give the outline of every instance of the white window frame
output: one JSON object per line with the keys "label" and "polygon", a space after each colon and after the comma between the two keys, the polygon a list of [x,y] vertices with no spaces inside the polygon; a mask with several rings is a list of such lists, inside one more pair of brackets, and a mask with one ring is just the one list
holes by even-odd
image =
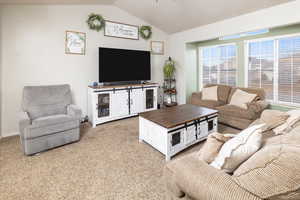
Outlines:
{"label": "white window frame", "polygon": [[[223,43],[225,44],[211,45],[198,47],[198,54],[199,62],[198,66],[199,70],[198,69],[199,83],[199,90],[200,90],[204,87],[203,82],[203,61],[202,63],[203,57],[202,58],[203,53],[203,49],[206,48],[215,48],[219,47],[230,46],[234,45],[236,48],[236,57],[235,55],[236,61],[236,69],[235,80],[237,86],[238,80],[238,47],[236,43]],[[218,83],[219,85],[220,77],[220,70],[218,67]]]}
{"label": "white window frame", "polygon": [[244,56],[245,66],[244,73],[245,87],[248,87],[248,66],[249,62],[248,58],[249,54],[249,43],[254,42],[261,42],[270,40],[274,40],[274,83],[273,90],[274,88],[273,96],[274,94],[273,100],[266,100],[269,102],[273,105],[279,105],[295,107],[300,107],[300,103],[296,103],[279,101],[278,98],[278,77],[279,63],[278,54],[279,40],[285,38],[287,38],[300,37],[300,33],[295,33],[297,34],[289,34],[277,36],[260,38],[259,39],[247,40],[244,41]]}

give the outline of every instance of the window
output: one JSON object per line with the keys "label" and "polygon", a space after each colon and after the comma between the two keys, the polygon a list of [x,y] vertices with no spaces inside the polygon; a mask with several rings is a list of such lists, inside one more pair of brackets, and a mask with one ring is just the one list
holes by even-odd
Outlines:
{"label": "window", "polygon": [[212,83],[231,85],[233,86],[236,85],[237,60],[236,51],[236,45],[224,45],[220,46],[217,46],[200,48],[200,74],[202,86]]}
{"label": "window", "polygon": [[247,44],[248,53],[246,55],[248,58],[248,78],[247,82],[249,87],[258,87],[266,89],[267,99],[268,99],[276,103],[293,104],[300,104],[300,35],[295,37],[282,37],[268,40],[258,41],[249,41]]}

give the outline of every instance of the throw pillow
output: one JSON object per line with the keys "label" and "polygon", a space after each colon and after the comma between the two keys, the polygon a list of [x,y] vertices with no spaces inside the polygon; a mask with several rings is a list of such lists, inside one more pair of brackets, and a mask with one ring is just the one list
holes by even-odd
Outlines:
{"label": "throw pillow", "polygon": [[211,100],[218,101],[218,86],[213,86],[211,87],[203,88],[202,91],[202,100]]}
{"label": "throw pillow", "polygon": [[295,127],[295,126],[300,120],[300,110],[290,110],[292,111],[288,111],[287,113],[289,116],[286,121],[286,122],[279,126],[273,130],[276,135],[288,133],[291,129]]}
{"label": "throw pillow", "polygon": [[255,153],[261,147],[262,141],[262,132],[261,128],[265,125],[264,124],[260,124],[258,125],[252,126],[242,131],[232,139],[226,142],[222,147],[217,157],[216,158],[210,165],[218,169],[221,169],[228,173],[232,173],[239,165],[245,161]]}
{"label": "throw pillow", "polygon": [[248,93],[239,89],[237,89],[232,96],[229,104],[231,105],[235,105],[236,106],[244,109],[248,109],[248,105],[246,105],[250,103],[258,96],[255,94]]}
{"label": "throw pillow", "polygon": [[215,133],[210,134],[207,139],[207,140],[204,145],[200,150],[198,156],[199,154],[199,159],[204,161],[208,163],[209,164],[215,159],[219,152],[223,144],[230,139],[236,135],[230,134],[223,134],[215,132]]}
{"label": "throw pillow", "polygon": [[263,132],[266,131],[271,130],[283,124],[289,118],[289,114],[288,113],[276,110],[271,110],[267,109],[269,110],[264,110],[261,115],[260,119],[260,123],[264,123],[265,125],[263,128]]}

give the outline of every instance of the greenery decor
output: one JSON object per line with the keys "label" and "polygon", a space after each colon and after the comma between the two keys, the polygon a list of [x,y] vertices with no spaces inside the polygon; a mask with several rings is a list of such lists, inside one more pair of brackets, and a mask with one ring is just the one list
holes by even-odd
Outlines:
{"label": "greenery decor", "polygon": [[175,63],[170,56],[169,58],[165,63],[163,70],[165,78],[171,79],[173,77],[175,70]]}
{"label": "greenery decor", "polygon": [[105,21],[104,18],[100,15],[92,13],[93,14],[90,14],[87,21],[86,21],[88,25],[91,30],[95,30],[99,32],[104,26],[105,25]]}
{"label": "greenery decor", "polygon": [[147,26],[143,25],[145,26],[141,26],[139,31],[142,38],[146,40],[150,39],[152,35],[152,28],[151,26]]}

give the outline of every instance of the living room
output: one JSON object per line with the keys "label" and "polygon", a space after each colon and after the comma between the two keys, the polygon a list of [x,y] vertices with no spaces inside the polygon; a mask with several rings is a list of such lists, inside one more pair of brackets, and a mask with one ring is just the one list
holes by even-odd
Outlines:
{"label": "living room", "polygon": [[[87,1],[73,0],[52,1],[48,0],[0,0],[0,105],[0,199],[299,199],[300,177],[299,158],[292,156],[299,153],[299,136],[290,135],[297,132],[289,124],[289,133],[282,134],[267,141],[275,149],[271,154],[291,154],[286,159],[294,162],[290,165],[281,165],[265,176],[276,177],[282,181],[259,179],[252,170],[250,179],[245,178],[248,170],[243,164],[250,160],[255,165],[255,156],[260,156],[253,152],[229,172],[193,159],[189,155],[211,150],[210,145],[217,133],[234,139],[224,139],[222,145],[231,142],[247,130],[258,126],[255,121],[273,117],[295,122],[294,115],[299,107],[300,99],[298,58],[300,29],[299,1],[280,0],[276,1],[207,1],[153,0],[149,1],[111,0],[91,0]],[[60,100],[65,104],[63,114],[71,114],[74,121],[67,121],[61,116],[55,120],[55,124],[61,123],[59,133],[52,128],[46,129],[45,124],[35,125],[34,121],[41,117],[51,118],[61,107],[50,108],[46,107]],[[250,117],[243,112],[221,107],[227,106],[237,90],[245,92],[234,96],[239,100],[248,97],[252,100],[246,104],[248,111],[252,106]],[[126,69],[127,62],[145,62],[146,68],[138,68],[140,77],[134,77],[137,73]],[[225,98],[224,104],[213,105],[203,101],[207,93],[208,99]],[[275,144],[279,136],[282,143],[291,145],[281,153]],[[105,119],[98,116],[113,112],[119,113]],[[107,111],[105,105],[105,100],[116,106]],[[267,151],[262,142],[255,152]],[[70,37],[75,37],[80,47],[73,46]],[[185,135],[175,135],[179,129],[185,130]],[[218,154],[222,146],[212,149]],[[260,180],[251,186],[249,180]],[[142,54],[146,59],[133,59]],[[103,95],[109,91],[111,95],[108,99]],[[172,173],[187,170],[191,174],[181,173]],[[105,57],[107,72],[103,73]],[[260,159],[259,167],[264,168]],[[108,54],[116,57],[108,59]],[[115,29],[124,30],[121,34]],[[254,105],[254,99],[260,102]]]}

